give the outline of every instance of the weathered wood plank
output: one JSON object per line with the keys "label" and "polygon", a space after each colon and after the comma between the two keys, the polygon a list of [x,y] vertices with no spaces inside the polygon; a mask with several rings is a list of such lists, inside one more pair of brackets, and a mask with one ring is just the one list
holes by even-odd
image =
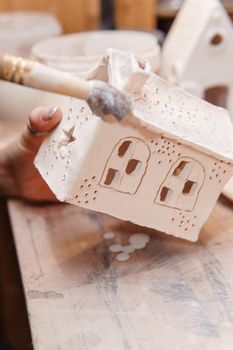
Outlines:
{"label": "weathered wood plank", "polygon": [[0,11],[49,11],[53,13],[58,17],[62,24],[64,29],[64,33],[77,32],[85,30],[97,29],[100,24],[101,11],[100,0],[70,0],[68,1],[62,0],[2,0],[0,2]]}
{"label": "weathered wood plank", "polygon": [[156,7],[157,1],[155,0],[115,0],[115,17],[116,27],[119,29],[135,29],[150,30],[154,30],[156,26],[156,15],[157,5]]}
{"label": "weathered wood plank", "polygon": [[[76,349],[106,349],[117,350],[121,349],[166,350],[200,350],[231,350],[233,342],[233,224],[232,205],[222,200],[217,205],[210,219],[203,229],[198,242],[192,243],[171,237],[105,216],[71,206],[64,205],[33,206],[17,201],[11,201],[9,206],[25,291],[35,350]],[[134,253],[129,261],[122,263],[116,261],[114,254],[109,252],[108,246],[112,243],[103,239],[103,234],[109,231],[117,232],[114,242],[126,242],[130,232],[146,232],[152,237],[145,250]]]}
{"label": "weathered wood plank", "polygon": [[31,344],[31,340],[23,292],[20,276],[11,229],[6,206],[5,202],[1,198],[0,205],[0,349],[3,350],[1,346],[3,338],[11,349],[18,350],[26,349],[28,350],[32,349]]}

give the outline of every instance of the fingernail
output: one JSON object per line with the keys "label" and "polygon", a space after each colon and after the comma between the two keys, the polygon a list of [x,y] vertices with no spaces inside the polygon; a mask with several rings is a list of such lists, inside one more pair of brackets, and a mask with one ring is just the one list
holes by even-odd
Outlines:
{"label": "fingernail", "polygon": [[58,109],[58,107],[51,107],[53,108],[48,108],[45,112],[42,118],[44,121],[48,121],[52,119],[53,119],[53,118],[56,113]]}

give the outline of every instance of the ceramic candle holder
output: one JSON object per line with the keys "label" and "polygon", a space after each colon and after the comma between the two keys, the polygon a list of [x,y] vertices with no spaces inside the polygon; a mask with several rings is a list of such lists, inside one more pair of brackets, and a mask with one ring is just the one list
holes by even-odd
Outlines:
{"label": "ceramic candle holder", "polygon": [[61,123],[43,144],[36,158],[35,164],[41,174],[59,200],[104,213],[193,241],[197,239],[200,229],[207,219],[220,194],[223,187],[233,173],[233,128],[227,111],[197,98],[177,88],[150,71],[149,64],[144,64],[135,57],[115,50],[109,50],[98,68],[86,77],[101,79],[132,96],[135,105],[132,116],[121,123],[111,118],[104,121],[92,113],[85,101],[68,98],[63,107],[63,118]]}
{"label": "ceramic candle holder", "polygon": [[164,78],[185,90],[216,105],[221,106],[228,109],[233,122],[233,72],[232,68],[233,52],[233,30],[232,23],[221,1],[219,0],[185,0],[182,7],[171,28],[167,36],[163,46],[161,74]]}
{"label": "ceramic candle holder", "polygon": [[[168,80],[186,90],[214,104],[227,108],[233,121],[233,72],[232,68],[233,52],[233,31],[232,22],[220,0],[186,0],[183,5],[165,41],[163,48],[161,74]],[[228,198],[233,201],[233,178],[222,191]]]}

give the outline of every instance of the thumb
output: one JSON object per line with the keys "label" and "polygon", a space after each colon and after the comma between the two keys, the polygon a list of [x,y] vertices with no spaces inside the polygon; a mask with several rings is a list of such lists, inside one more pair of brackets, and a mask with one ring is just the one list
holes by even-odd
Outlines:
{"label": "thumb", "polygon": [[61,121],[62,115],[60,108],[56,107],[51,108],[45,107],[38,107],[33,110],[30,115],[28,120],[28,124],[26,129],[23,133],[20,139],[20,144],[25,150],[30,151],[37,152],[41,144],[48,135],[48,133],[54,129],[59,123]]}

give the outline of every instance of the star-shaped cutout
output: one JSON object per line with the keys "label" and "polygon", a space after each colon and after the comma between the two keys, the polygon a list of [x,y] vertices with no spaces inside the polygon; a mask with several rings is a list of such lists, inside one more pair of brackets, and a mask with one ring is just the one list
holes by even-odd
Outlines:
{"label": "star-shaped cutout", "polygon": [[63,129],[64,134],[64,138],[59,142],[59,147],[63,147],[66,146],[71,143],[75,141],[76,139],[77,138],[73,136],[73,133],[75,128],[74,125],[71,129],[67,130],[65,130]]}

